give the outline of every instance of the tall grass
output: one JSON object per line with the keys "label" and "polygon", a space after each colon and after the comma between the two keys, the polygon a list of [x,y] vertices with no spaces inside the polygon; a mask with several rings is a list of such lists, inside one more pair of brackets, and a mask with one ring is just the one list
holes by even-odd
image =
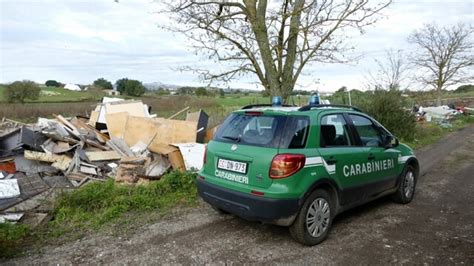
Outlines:
{"label": "tall grass", "polygon": [[0,103],[0,119],[3,117],[29,122],[36,121],[38,117],[50,117],[54,114],[60,114],[64,116],[80,115],[85,116],[89,115],[94,108],[96,102],[73,102],[71,103],[36,103],[16,104],[12,104]]}
{"label": "tall grass", "polygon": [[195,183],[196,175],[193,173],[188,173],[170,172],[162,177],[159,181],[148,183],[150,184],[132,186],[117,184],[111,179],[106,182],[98,182],[89,184],[84,186],[79,189],[69,193],[65,193],[59,196],[53,217],[55,218],[48,224],[52,234],[56,236],[71,232],[75,232],[83,230],[98,229],[108,223],[116,221],[126,213],[131,212],[139,213],[149,211],[164,212],[178,205],[191,205],[196,203],[197,196]]}

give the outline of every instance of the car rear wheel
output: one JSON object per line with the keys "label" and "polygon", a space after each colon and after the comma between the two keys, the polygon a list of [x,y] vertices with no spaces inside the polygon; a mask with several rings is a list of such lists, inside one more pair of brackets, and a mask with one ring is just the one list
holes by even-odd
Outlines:
{"label": "car rear wheel", "polygon": [[290,233],[295,240],[305,245],[312,246],[321,243],[327,236],[331,226],[335,210],[334,204],[329,194],[324,190],[316,190],[306,199],[294,223],[290,227]]}
{"label": "car rear wheel", "polygon": [[417,179],[414,169],[412,165],[408,165],[404,173],[397,190],[393,195],[392,197],[393,201],[398,202],[396,203],[406,204],[412,201],[415,191]]}

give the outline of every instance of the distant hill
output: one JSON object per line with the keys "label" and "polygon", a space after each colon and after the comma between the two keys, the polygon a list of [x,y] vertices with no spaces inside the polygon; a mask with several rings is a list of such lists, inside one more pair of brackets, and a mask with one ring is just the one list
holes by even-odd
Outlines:
{"label": "distant hill", "polygon": [[162,82],[152,82],[150,83],[145,83],[143,84],[147,90],[159,90],[157,89],[162,88],[167,89],[172,91],[175,90],[183,86],[178,85],[161,83]]}

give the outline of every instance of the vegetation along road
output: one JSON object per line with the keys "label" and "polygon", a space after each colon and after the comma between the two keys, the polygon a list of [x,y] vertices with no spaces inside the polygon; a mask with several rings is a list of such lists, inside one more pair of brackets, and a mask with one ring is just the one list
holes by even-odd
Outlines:
{"label": "vegetation along road", "polygon": [[441,141],[417,152],[422,167],[422,171],[414,201],[407,205],[398,205],[385,198],[345,213],[336,218],[333,228],[327,240],[318,246],[305,247],[293,241],[286,228],[249,222],[229,215],[220,216],[209,207],[204,204],[194,209],[180,210],[155,223],[142,226],[133,232],[124,232],[117,228],[112,232],[91,234],[80,240],[67,244],[46,246],[8,262],[13,264],[48,263],[46,264],[106,263],[114,264],[121,263],[185,263],[268,262],[291,263],[347,264],[355,262],[362,264],[400,263],[421,264],[460,264],[473,265],[474,261],[474,212],[472,208],[474,201],[474,181],[471,176],[474,171],[474,126],[470,126],[445,138]]}

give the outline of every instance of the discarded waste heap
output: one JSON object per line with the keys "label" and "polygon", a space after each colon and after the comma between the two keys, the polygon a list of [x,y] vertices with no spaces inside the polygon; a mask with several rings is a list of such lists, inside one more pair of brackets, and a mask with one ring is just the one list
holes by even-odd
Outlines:
{"label": "discarded waste heap", "polygon": [[55,119],[39,118],[36,124],[24,124],[4,118],[0,123],[0,222],[20,220],[25,212],[39,207],[38,199],[27,201],[34,198],[44,199],[50,197],[55,188],[76,188],[88,182],[104,181],[113,177],[116,182],[126,184],[143,183],[159,180],[161,176],[171,169],[182,171],[199,170],[202,166],[206,137],[214,131],[207,129],[208,115],[202,111],[186,114],[186,120],[175,120],[174,117],[187,111],[189,107],[168,118],[159,118],[150,114],[148,106],[139,101],[105,97],[91,113],[90,118],[79,117],[66,118],[60,115],[54,115]]}

